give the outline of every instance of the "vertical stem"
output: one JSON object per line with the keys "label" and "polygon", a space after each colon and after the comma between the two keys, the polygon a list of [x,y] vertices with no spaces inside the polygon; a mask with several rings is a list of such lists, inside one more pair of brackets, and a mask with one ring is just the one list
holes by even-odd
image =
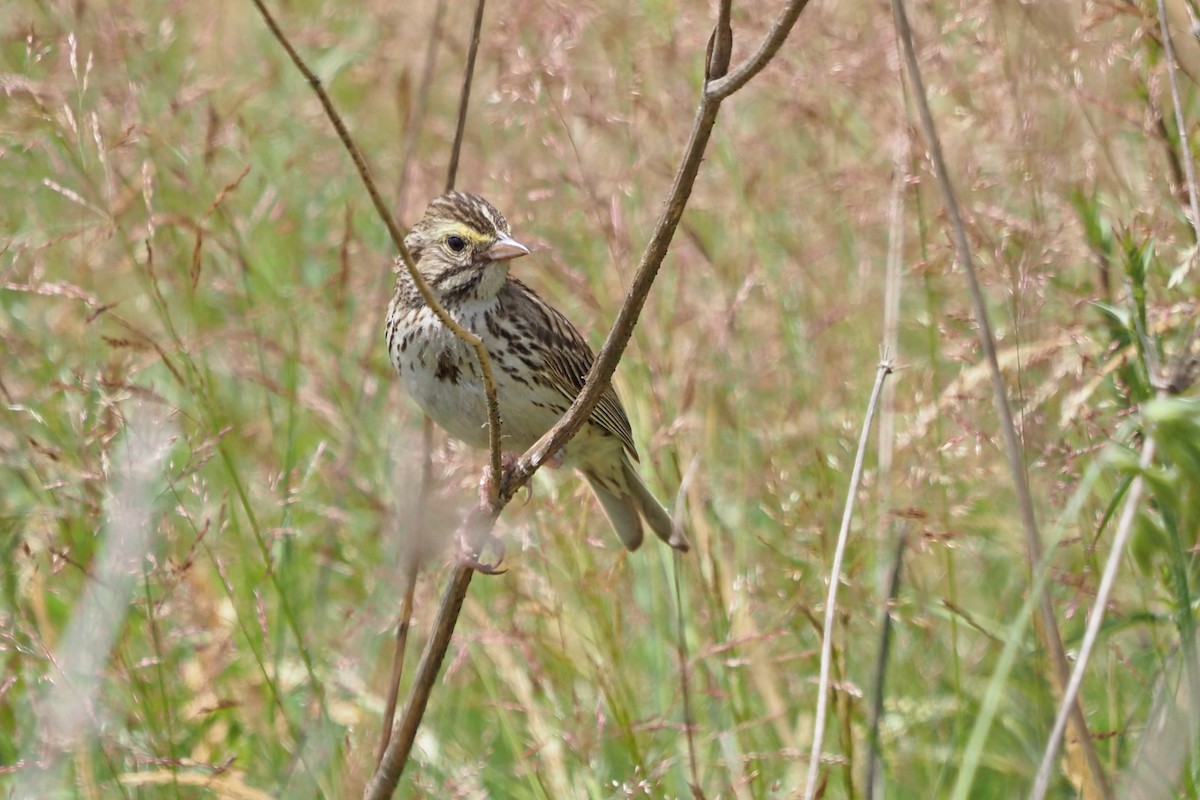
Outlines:
{"label": "vertical stem", "polygon": [[460,98],[459,110],[454,141],[452,147],[446,183],[446,191],[452,190],[455,184],[469,101],[480,37],[485,4],[485,0],[478,0],[474,17],[472,37],[469,47],[465,72]]}
{"label": "vertical stem", "polygon": [[837,593],[840,582],[842,560],[844,556],[857,493],[860,484],[868,438],[878,402],[886,376],[892,372],[892,365],[882,361],[878,366],[875,380],[858,446],[830,574],[823,629],[819,687],[817,692],[818,702],[814,727],[814,735],[804,796],[805,800],[814,800],[824,735],[832,656],[832,644]]}
{"label": "vertical stem", "polygon": [[[381,731],[376,760],[377,767],[382,760],[391,736],[400,686],[403,674],[404,659],[413,610],[415,587],[418,569],[417,559],[415,553],[407,556],[403,575],[404,593],[397,626],[391,674],[386,702],[382,720]],[[422,513],[419,517],[421,526],[426,522]],[[423,505],[418,511],[424,510]]]}

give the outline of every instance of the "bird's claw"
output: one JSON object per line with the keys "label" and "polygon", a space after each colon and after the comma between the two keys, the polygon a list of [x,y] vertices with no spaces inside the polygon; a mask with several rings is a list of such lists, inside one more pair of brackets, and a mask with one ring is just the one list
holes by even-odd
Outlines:
{"label": "bird's claw", "polygon": [[[461,559],[461,563],[485,575],[501,575],[508,571],[507,568],[499,568],[505,557],[505,544],[500,538],[488,533],[474,546],[467,545]],[[497,553],[494,563],[486,563],[481,560],[481,554],[486,547],[490,547]]]}
{"label": "bird's claw", "polygon": [[509,568],[500,568],[501,559],[499,559],[493,564],[483,563],[475,559],[469,558],[464,558],[462,564],[469,567],[478,572],[485,575],[494,576],[505,574]]}
{"label": "bird's claw", "polygon": [[492,505],[492,489],[494,483],[497,497],[504,486],[507,475],[519,459],[519,454],[505,450],[501,455],[500,462],[501,474],[493,477],[491,464],[485,465],[479,484],[479,503],[481,509],[489,509]]}

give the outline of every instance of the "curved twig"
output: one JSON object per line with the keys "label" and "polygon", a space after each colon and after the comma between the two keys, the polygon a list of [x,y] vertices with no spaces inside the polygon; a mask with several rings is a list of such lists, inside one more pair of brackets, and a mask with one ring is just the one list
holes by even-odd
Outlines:
{"label": "curved twig", "polygon": [[[479,364],[484,385],[489,423],[489,445],[495,465],[500,462],[499,418],[494,375],[488,353],[481,339],[455,321],[444,309],[418,270],[404,241],[404,237],[374,183],[364,157],[358,148],[319,79],[308,67],[282,31],[262,0],[252,0],[272,33],[314,91],[343,144],[350,155],[380,218],[384,223],[405,267],[424,301],[442,323],[457,337],[472,348]],[[493,480],[489,493],[492,498],[496,497],[495,484]]]}
{"label": "curved twig", "polygon": [[720,106],[720,99],[712,99],[706,93],[701,100],[685,152],[668,199],[641,260],[628,293],[609,334],[599,352],[583,388],[562,418],[518,460],[505,479],[501,488],[501,501],[506,503],[550,456],[559,451],[582,427],[604,391],[608,388],[613,372],[627,345],[687,203]]}
{"label": "curved twig", "polygon": [[807,5],[808,0],[794,0],[774,22],[757,50],[748,58],[727,75],[706,85],[704,91],[705,98],[719,101],[728,97],[741,88],[768,64],[786,40],[799,16]]}
{"label": "curved twig", "polygon": [[[420,565],[418,553],[408,553],[403,575],[404,598],[398,623],[393,656],[393,664],[381,726],[380,741],[377,753],[377,766],[382,760],[391,736],[400,685],[402,678],[408,631],[411,624],[416,579]],[[469,104],[470,90],[480,39],[485,0],[478,0],[472,37],[469,48],[457,116],[456,135],[453,142],[447,171],[446,192],[454,189]],[[432,484],[432,420],[426,414],[423,425],[423,456],[416,517],[422,529],[427,523],[426,508]],[[445,6],[444,0],[438,5],[430,47],[427,53],[421,89],[421,106],[428,91],[435,52],[433,45]],[[491,458],[492,475],[500,475],[500,450],[492,440]],[[489,425],[492,430],[500,431],[500,419],[491,412],[499,410],[489,405]],[[405,157],[407,163],[415,144],[415,130],[414,126]]]}

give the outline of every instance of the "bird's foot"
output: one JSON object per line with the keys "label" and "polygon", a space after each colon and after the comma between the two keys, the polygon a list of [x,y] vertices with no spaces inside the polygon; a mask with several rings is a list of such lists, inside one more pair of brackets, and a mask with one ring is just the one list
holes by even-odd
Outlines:
{"label": "bird's foot", "polygon": [[[500,567],[505,557],[505,545],[502,540],[489,532],[480,537],[474,546],[463,541],[463,552],[460,558],[460,563],[486,575],[501,575],[509,570]],[[484,550],[490,547],[496,554],[495,560],[492,564],[481,561],[481,555]]]}
{"label": "bird's foot", "polygon": [[[487,509],[491,508],[493,496],[498,496],[506,475],[515,465],[520,457],[518,453],[507,451],[502,451],[500,460],[501,476],[493,476],[490,463],[485,466],[479,484],[479,504],[481,509]],[[495,483],[495,494],[491,491]]]}

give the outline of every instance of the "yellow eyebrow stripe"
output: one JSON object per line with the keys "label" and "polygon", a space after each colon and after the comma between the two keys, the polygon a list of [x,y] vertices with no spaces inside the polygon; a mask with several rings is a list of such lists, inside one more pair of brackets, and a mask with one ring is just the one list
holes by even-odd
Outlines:
{"label": "yellow eyebrow stripe", "polygon": [[480,244],[485,243],[486,237],[482,236],[480,232],[469,226],[459,222],[449,222],[438,227],[438,238],[444,238],[450,235],[457,235],[473,243]]}

